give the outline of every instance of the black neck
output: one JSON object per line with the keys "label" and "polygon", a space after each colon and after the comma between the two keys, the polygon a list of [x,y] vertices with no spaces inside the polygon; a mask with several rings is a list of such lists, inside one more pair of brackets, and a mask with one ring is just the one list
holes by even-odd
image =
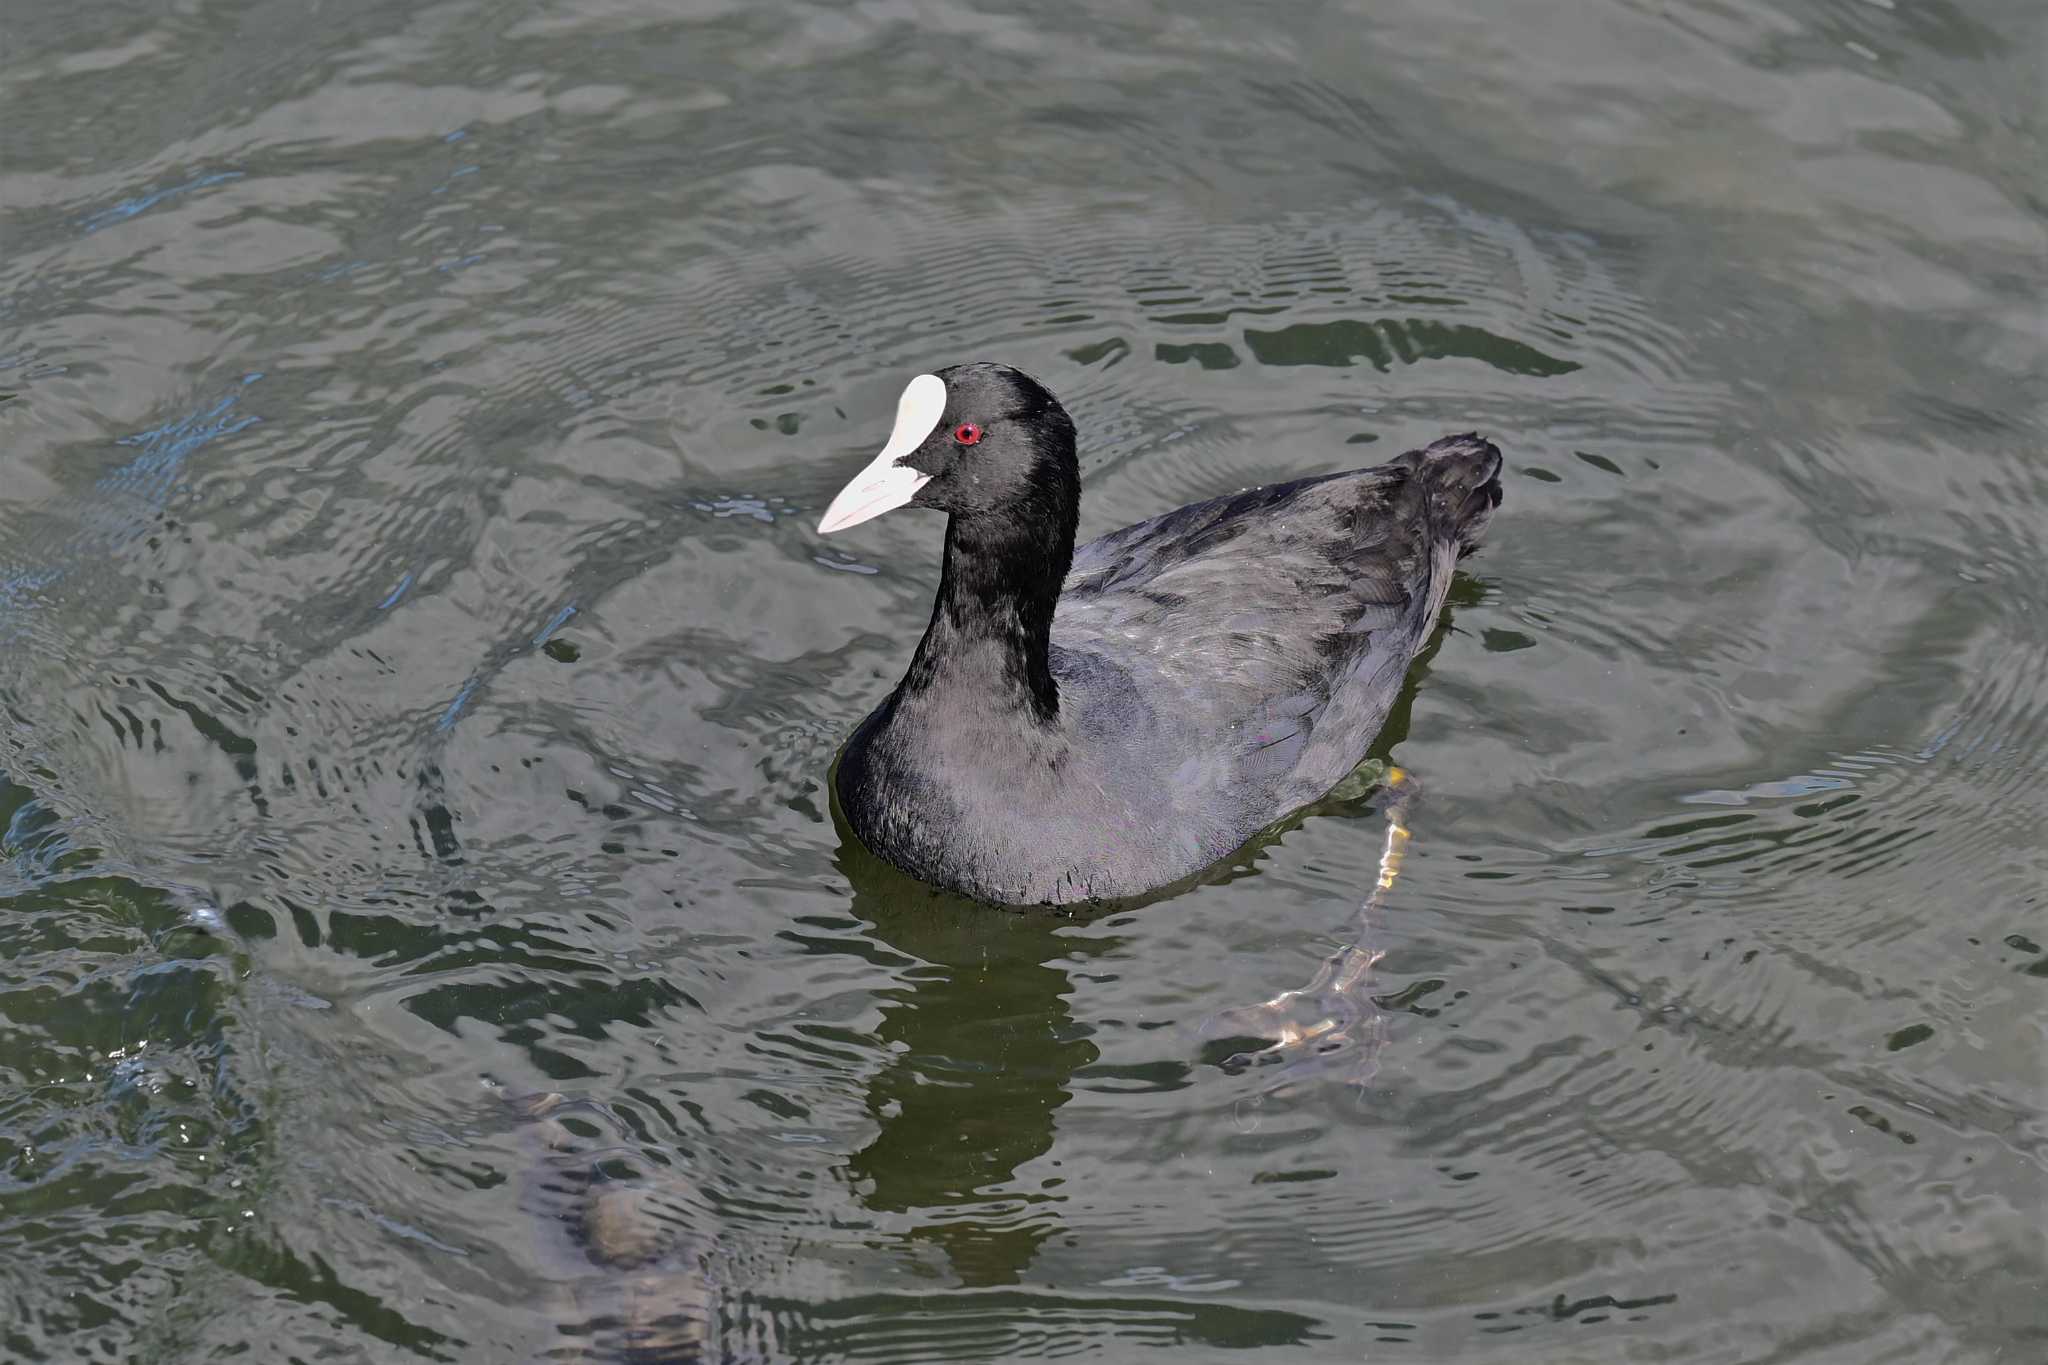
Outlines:
{"label": "black neck", "polygon": [[1068,487],[1025,508],[977,515],[955,515],[948,524],[943,571],[933,615],[904,681],[903,691],[913,697],[941,690],[985,693],[989,705],[1026,710],[1038,724],[1051,724],[1058,715],[1058,690],[1049,668],[1050,631],[1055,608],[1071,561],[1077,519],[1076,490]]}

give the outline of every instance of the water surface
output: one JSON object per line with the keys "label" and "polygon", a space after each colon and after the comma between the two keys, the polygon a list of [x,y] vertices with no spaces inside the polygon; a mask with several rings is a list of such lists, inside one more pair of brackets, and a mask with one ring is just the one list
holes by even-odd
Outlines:
{"label": "water surface", "polygon": [[[601,1359],[648,1304],[682,1305],[731,1358],[930,1362],[1068,1355],[1402,1361],[2015,1362],[2048,1354],[2043,1037],[2048,1008],[2048,466],[2043,457],[2043,19],[2032,0],[1350,5],[581,2],[16,4],[0,79],[0,1357],[28,1361]],[[1079,920],[976,911],[908,884],[846,841],[825,797],[835,747],[901,671],[936,587],[939,524],[907,513],[825,541],[815,516],[878,442],[907,375],[981,357],[1026,367],[1063,395],[1083,432],[1084,535],[1247,484],[1349,467],[1475,427],[1508,449],[1507,499],[1376,750],[1423,780],[1406,869],[1372,922],[1371,1026],[1285,1087],[1203,1042],[1202,1020],[1306,981],[1345,937],[1376,872],[1384,820],[1371,797],[1338,800],[1185,895]],[[595,1263],[580,1213],[596,1191],[644,1196],[667,1240],[636,1267]],[[505,1098],[552,1091],[567,1106],[542,1123]]]}

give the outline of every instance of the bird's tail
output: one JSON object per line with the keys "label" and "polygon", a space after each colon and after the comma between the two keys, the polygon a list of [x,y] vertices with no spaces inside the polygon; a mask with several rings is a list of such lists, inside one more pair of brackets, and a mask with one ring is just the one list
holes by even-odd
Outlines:
{"label": "bird's tail", "polygon": [[1455,538],[1460,558],[1476,550],[1503,494],[1498,476],[1502,466],[1502,456],[1497,446],[1473,433],[1442,438],[1408,457],[1426,489],[1433,521],[1442,533]]}

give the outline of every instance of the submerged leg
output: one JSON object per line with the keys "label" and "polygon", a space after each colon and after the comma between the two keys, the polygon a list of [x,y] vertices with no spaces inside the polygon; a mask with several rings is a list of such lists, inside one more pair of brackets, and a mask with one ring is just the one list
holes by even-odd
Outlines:
{"label": "submerged leg", "polygon": [[1373,1076],[1385,1037],[1384,1020],[1365,989],[1370,970],[1384,952],[1368,945],[1374,919],[1397,878],[1410,836],[1406,817],[1420,791],[1419,783],[1401,768],[1388,767],[1386,777],[1388,825],[1375,884],[1344,933],[1342,943],[1304,987],[1283,992],[1259,1004],[1223,1009],[1204,1022],[1201,1034],[1207,1039],[1251,1043],[1263,1040],[1263,1046],[1250,1046],[1226,1056],[1219,1065],[1233,1075],[1257,1068],[1275,1068],[1247,1103],[1254,1109],[1286,1085],[1335,1066],[1338,1054],[1354,1053],[1346,1080],[1361,1086]]}

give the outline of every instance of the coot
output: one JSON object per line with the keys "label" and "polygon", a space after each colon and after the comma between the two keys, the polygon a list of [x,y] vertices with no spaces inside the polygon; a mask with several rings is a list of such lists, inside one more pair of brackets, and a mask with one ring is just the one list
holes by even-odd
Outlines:
{"label": "coot", "polygon": [[1013,367],[978,362],[916,376],[904,389],[887,445],[832,501],[818,529],[835,533],[907,503],[948,513],[943,569],[932,619],[899,686],[858,726],[838,762],[837,796],[854,833],[870,850],[921,880],[996,904],[1057,904],[1135,896],[1201,871],[1283,816],[1325,795],[1362,760],[1441,609],[1457,558],[1474,550],[1500,498],[1498,449],[1475,435],[1448,437],[1378,467],[1259,487],[1179,508],[1075,547],[1079,482],[1073,421],[1046,387]]}

